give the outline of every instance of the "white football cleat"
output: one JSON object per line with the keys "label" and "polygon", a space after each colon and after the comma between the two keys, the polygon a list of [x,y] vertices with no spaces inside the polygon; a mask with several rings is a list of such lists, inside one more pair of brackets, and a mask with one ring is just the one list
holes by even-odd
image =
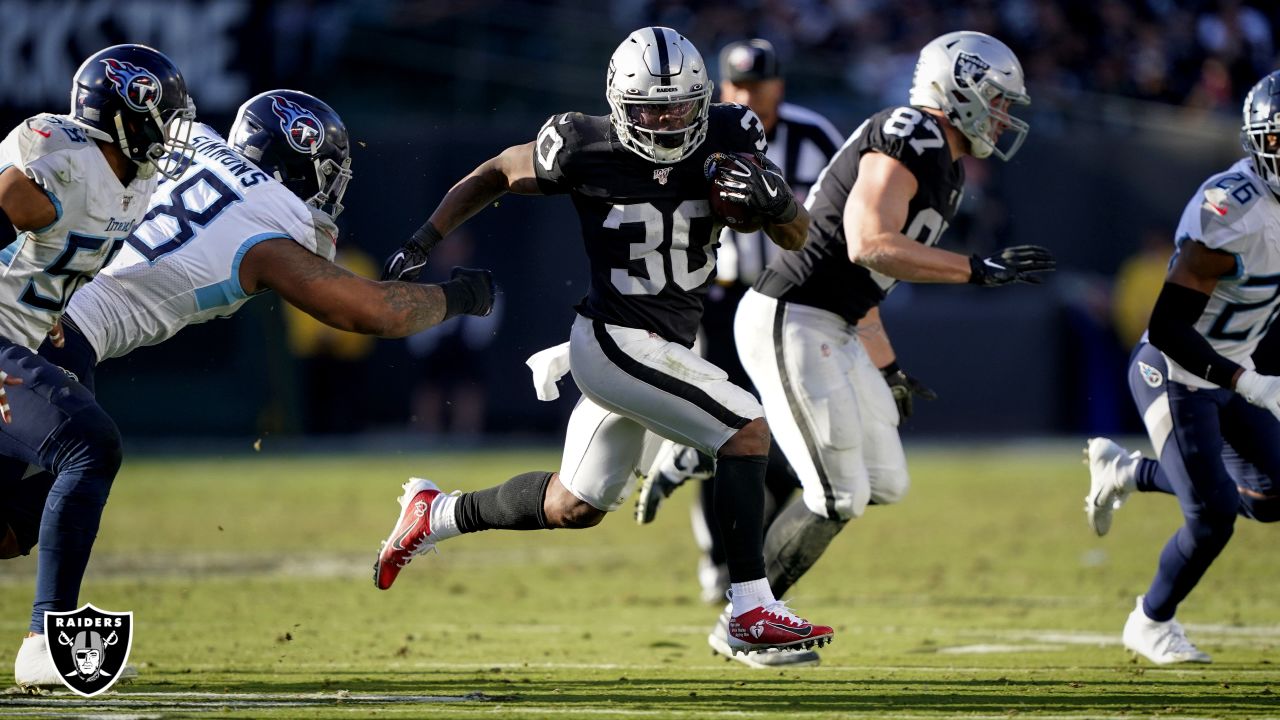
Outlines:
{"label": "white football cleat", "polygon": [[1160,622],[1148,618],[1143,609],[1143,596],[1138,596],[1135,608],[1128,617],[1122,635],[1123,644],[1129,650],[1146,658],[1154,663],[1162,665],[1188,662],[1201,663],[1212,663],[1209,655],[1201,651],[1186,637],[1185,630],[1176,619]]}
{"label": "white football cleat", "polygon": [[635,517],[638,524],[647,524],[653,521],[662,502],[688,480],[707,480],[714,476],[715,468],[714,460],[692,448],[666,440],[662,444],[650,467],[641,482],[637,495]]}
{"label": "white football cleat", "polygon": [[707,639],[714,653],[723,657],[727,660],[733,660],[755,669],[770,669],[784,667],[795,667],[816,666],[820,664],[820,658],[818,652],[810,649],[793,651],[775,650],[748,652],[735,652],[729,643],[728,636],[731,605],[721,614]]}
{"label": "white football cleat", "polygon": [[15,681],[18,686],[33,687],[63,686],[63,682],[56,669],[50,656],[45,635],[34,635],[24,639],[15,661]]}
{"label": "white football cleat", "polygon": [[1088,524],[1098,536],[1104,536],[1109,532],[1115,510],[1119,509],[1136,488],[1136,467],[1142,455],[1138,452],[1129,453],[1124,448],[1107,438],[1095,437],[1088,441],[1085,451],[1090,472],[1090,491],[1084,500]]}

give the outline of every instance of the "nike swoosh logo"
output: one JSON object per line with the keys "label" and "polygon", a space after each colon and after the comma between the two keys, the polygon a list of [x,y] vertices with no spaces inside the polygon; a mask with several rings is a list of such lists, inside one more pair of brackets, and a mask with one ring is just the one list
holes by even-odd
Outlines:
{"label": "nike swoosh logo", "polygon": [[804,626],[803,630],[772,622],[768,622],[767,624],[774,628],[788,632],[799,637],[807,637],[811,635],[813,630],[813,625]]}
{"label": "nike swoosh logo", "polygon": [[768,173],[767,171],[761,173],[762,175],[763,183],[766,191],[771,198],[776,197],[777,193],[777,189],[769,184],[767,179]]}
{"label": "nike swoosh logo", "polygon": [[1002,270],[1006,269],[1006,267],[993,262],[989,259],[984,259],[984,264],[995,269]]}
{"label": "nike swoosh logo", "polygon": [[401,535],[396,538],[393,544],[393,550],[409,550],[403,543],[405,539],[413,533],[414,529],[412,525],[404,531]]}
{"label": "nike swoosh logo", "polygon": [[32,131],[48,139],[51,135],[51,131],[42,131],[33,127],[29,127]]}

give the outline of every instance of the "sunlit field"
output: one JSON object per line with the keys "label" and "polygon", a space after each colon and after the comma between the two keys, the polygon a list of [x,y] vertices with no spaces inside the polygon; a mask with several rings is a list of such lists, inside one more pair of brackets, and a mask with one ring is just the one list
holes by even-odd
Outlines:
{"label": "sunlit field", "polygon": [[[1274,529],[1242,521],[1231,544],[1178,615],[1194,641],[1214,657],[1213,665],[1161,668],[1130,658],[1120,645],[1120,627],[1150,579],[1160,547],[1181,519],[1171,496],[1136,495],[1117,515],[1112,535],[1098,540],[1087,528],[1081,508],[1088,477],[1073,443],[909,449],[914,488],[900,507],[874,507],[850,525],[790,598],[798,612],[838,629],[818,668],[760,672],[713,656],[704,640],[720,608],[700,604],[694,574],[696,551],[687,528],[691,491],[675,495],[652,526],[637,527],[627,510],[591,530],[477,534],[448,541],[410,565],[390,592],[373,588],[370,566],[396,515],[400,482],[416,473],[450,490],[483,488],[527,469],[553,469],[559,455],[552,450],[390,456],[280,455],[130,459],[116,483],[81,599],[110,610],[133,610],[136,630],[131,657],[140,677],[88,701],[63,691],[36,696],[11,691],[0,697],[0,716],[81,716],[299,718],[366,717],[787,717],[791,718],[1068,717],[1255,718],[1280,714],[1280,589]],[[25,558],[0,563],[0,627],[15,653],[29,614],[35,563]]]}

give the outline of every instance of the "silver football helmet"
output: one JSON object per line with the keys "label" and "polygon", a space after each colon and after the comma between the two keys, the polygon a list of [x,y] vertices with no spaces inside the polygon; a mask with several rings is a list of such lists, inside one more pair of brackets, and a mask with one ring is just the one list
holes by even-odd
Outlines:
{"label": "silver football helmet", "polygon": [[1031,101],[1026,93],[1023,70],[1015,54],[1002,42],[986,34],[972,31],[959,31],[942,35],[922,48],[915,70],[910,95],[910,104],[942,110],[951,122],[970,142],[970,153],[977,158],[985,158],[993,154],[1006,162],[1018,151],[1029,129],[1028,122],[1010,115],[1011,105],[1027,105]]}
{"label": "silver football helmet", "polygon": [[1248,93],[1243,106],[1243,125],[1241,131],[1241,145],[1252,157],[1255,170],[1273,192],[1280,193],[1280,70],[1263,77]]}
{"label": "silver football helmet", "polygon": [[708,116],[713,84],[707,75],[702,57],[691,42],[670,28],[654,26],[633,31],[611,56],[607,79],[606,95],[611,109],[611,121],[622,145],[646,159],[661,164],[675,163],[689,156],[705,139],[708,129]]}

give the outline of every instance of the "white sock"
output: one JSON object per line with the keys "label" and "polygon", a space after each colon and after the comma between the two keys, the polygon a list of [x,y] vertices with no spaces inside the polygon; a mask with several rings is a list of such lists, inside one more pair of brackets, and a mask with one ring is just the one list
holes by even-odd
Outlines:
{"label": "white sock", "polygon": [[766,578],[761,578],[740,583],[731,583],[730,596],[732,607],[732,616],[736,617],[754,608],[767,605],[775,600],[770,586]]}
{"label": "white sock", "polygon": [[431,502],[429,521],[432,541],[438,541],[454,537],[461,534],[456,522],[455,509],[459,495],[441,493]]}

